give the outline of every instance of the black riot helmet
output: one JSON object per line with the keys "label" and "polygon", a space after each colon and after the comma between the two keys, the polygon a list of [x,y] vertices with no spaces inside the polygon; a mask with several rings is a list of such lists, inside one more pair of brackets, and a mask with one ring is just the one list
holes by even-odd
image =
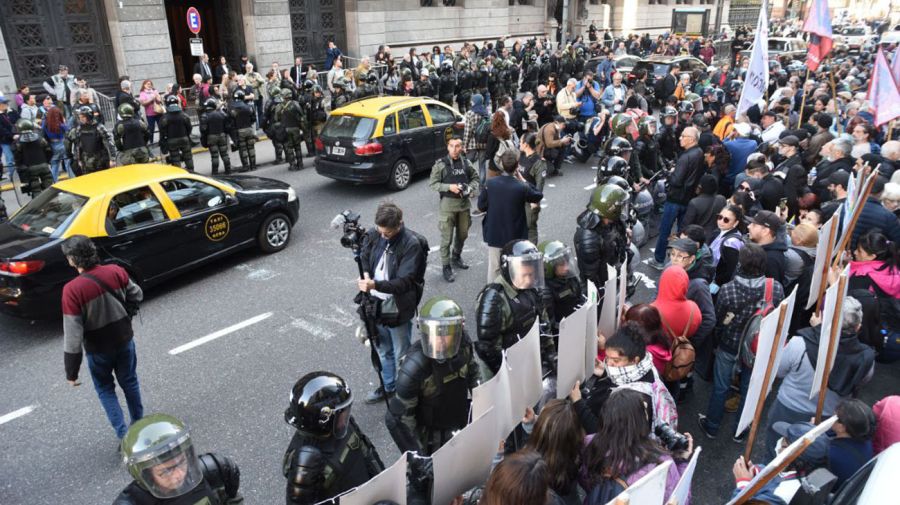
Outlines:
{"label": "black riot helmet", "polygon": [[373,85],[377,84],[378,80],[378,78],[377,74],[373,73],[369,73],[366,80],[367,83]]}
{"label": "black riot helmet", "polygon": [[347,435],[349,424],[350,412],[353,398],[350,388],[342,378],[329,372],[320,371],[307,374],[298,380],[293,387],[290,396],[290,404],[285,411],[285,421],[296,428],[320,436],[333,436],[340,439]]}
{"label": "black riot helmet", "polygon": [[94,121],[94,113],[92,107],[85,105],[83,105],[77,109],[77,114],[82,117],[86,119],[86,124],[92,124]]}
{"label": "black riot helmet", "polygon": [[212,97],[210,97],[205,101],[203,105],[205,110],[207,111],[211,111],[216,110],[219,106],[219,102],[216,98]]}
{"label": "black riot helmet", "polygon": [[678,107],[679,113],[688,114],[693,114],[695,110],[693,103],[684,99],[683,101],[679,102]]}
{"label": "black riot helmet", "polygon": [[246,96],[244,91],[240,89],[236,89],[233,93],[231,98],[235,101],[244,101]]}
{"label": "black riot helmet", "polygon": [[501,250],[501,276],[516,289],[522,290],[527,289],[541,289],[544,284],[544,271],[542,254],[534,244],[526,240],[521,239],[510,241]]}
{"label": "black riot helmet", "polygon": [[308,79],[304,81],[302,86],[304,90],[308,92],[313,90],[313,89],[316,84],[314,81]]}
{"label": "black riot helmet", "polygon": [[182,110],[180,101],[178,97],[174,95],[170,95],[165,98],[165,107],[167,112],[179,112]]}
{"label": "black riot helmet", "polygon": [[670,106],[667,106],[661,111],[660,115],[662,118],[669,117],[676,117],[678,112],[675,108]]}
{"label": "black riot helmet", "polygon": [[630,153],[633,149],[631,143],[626,139],[619,137],[615,137],[617,138],[612,139],[607,149],[607,154],[611,156],[615,156],[624,157],[626,153]]}
{"label": "black riot helmet", "polygon": [[[605,184],[612,183],[617,184],[617,182],[613,182],[612,178],[616,176],[620,179],[628,172],[629,166],[628,162],[624,159],[618,156],[609,156],[605,165],[601,165],[598,169],[596,180],[598,184]],[[626,180],[625,186],[622,187],[628,192],[629,188]]]}

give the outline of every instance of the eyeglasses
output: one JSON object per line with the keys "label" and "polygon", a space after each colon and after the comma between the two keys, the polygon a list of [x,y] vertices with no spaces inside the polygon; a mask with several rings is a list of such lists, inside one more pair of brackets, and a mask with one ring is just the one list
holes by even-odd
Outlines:
{"label": "eyeglasses", "polygon": [[159,478],[163,478],[167,477],[182,468],[187,465],[187,458],[182,454],[181,456],[172,461],[171,465],[163,467],[158,467],[153,469],[153,473]]}
{"label": "eyeglasses", "polygon": [[732,220],[727,216],[722,215],[718,215],[717,218],[718,221],[721,221],[726,224],[730,223]]}
{"label": "eyeglasses", "polygon": [[688,260],[691,256],[692,255],[682,254],[674,250],[669,253],[669,257],[674,260],[677,261],[684,261]]}

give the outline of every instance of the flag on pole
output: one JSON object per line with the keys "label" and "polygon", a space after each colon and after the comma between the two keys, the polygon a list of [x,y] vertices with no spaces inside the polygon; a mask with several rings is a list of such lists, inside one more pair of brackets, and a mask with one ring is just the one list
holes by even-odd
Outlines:
{"label": "flag on pole", "polygon": [[891,74],[891,70],[881,48],[879,48],[871,78],[867,98],[873,110],[874,124],[876,128],[900,116],[900,91],[897,83]]}
{"label": "flag on pole", "polygon": [[900,86],[900,49],[896,49],[892,61],[891,69],[891,73],[894,79],[898,86]]}
{"label": "flag on pole", "polygon": [[830,15],[828,7],[828,0],[813,0],[812,5],[803,26],[802,31],[810,33],[809,39],[807,59],[806,64],[810,71],[816,71],[818,67],[826,57],[831,50],[833,45],[833,34]]}
{"label": "flag on pole", "polygon": [[749,64],[737,109],[738,117],[764,97],[768,84],[768,39],[767,0],[763,0],[760,10],[756,31],[756,37],[754,42]]}

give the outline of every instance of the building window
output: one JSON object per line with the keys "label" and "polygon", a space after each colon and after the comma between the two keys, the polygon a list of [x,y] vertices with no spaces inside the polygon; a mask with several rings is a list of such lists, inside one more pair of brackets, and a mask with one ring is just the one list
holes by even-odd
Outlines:
{"label": "building window", "polygon": [[435,7],[439,6],[456,7],[463,7],[463,0],[420,0],[420,5],[423,7]]}
{"label": "building window", "polygon": [[[590,3],[592,5],[598,5],[600,4],[600,0],[590,0],[589,4]],[[652,2],[654,0],[651,0],[651,4]]]}
{"label": "building window", "polygon": [[522,5],[533,6],[534,4],[534,0],[509,0],[509,6]]}

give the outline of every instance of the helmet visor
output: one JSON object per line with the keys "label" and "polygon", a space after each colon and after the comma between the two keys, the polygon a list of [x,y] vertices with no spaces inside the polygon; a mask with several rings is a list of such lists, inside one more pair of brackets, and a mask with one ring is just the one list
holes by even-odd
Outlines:
{"label": "helmet visor", "polygon": [[520,256],[512,256],[508,258],[508,273],[511,282],[516,289],[541,289],[544,285],[544,275],[542,254],[538,253],[533,253]]}
{"label": "helmet visor", "polygon": [[569,278],[578,277],[579,273],[575,256],[570,247],[567,247],[554,254],[545,258],[545,263],[549,266],[548,274],[552,274],[554,278]]}
{"label": "helmet visor", "polygon": [[137,475],[139,483],[156,498],[167,499],[184,495],[196,487],[202,481],[202,473],[191,442],[187,439],[179,445],[155,456],[137,456],[142,460],[138,462],[128,462],[128,464],[139,467],[140,471]]}
{"label": "helmet visor", "polygon": [[430,319],[420,318],[418,322],[421,336],[422,346],[424,354],[430,358],[438,360],[445,360],[455,357],[459,349],[463,332],[463,317],[451,317]]}
{"label": "helmet visor", "polygon": [[343,439],[347,434],[349,430],[349,426],[352,401],[352,397],[338,407],[333,415],[334,419],[332,429],[334,437],[338,439]]}

